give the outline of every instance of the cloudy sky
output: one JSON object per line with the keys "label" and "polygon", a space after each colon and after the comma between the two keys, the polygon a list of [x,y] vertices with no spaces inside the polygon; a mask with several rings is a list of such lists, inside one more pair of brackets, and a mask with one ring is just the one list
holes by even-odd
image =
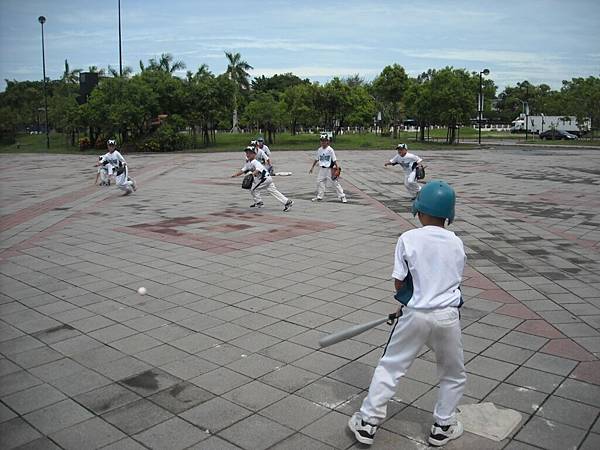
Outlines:
{"label": "cloudy sky", "polygon": [[[542,82],[559,89],[562,80],[600,74],[600,1],[594,0],[424,0],[347,0],[343,1],[313,0],[121,0],[123,57],[124,64],[139,72],[139,62],[168,53],[187,64],[187,69],[194,71],[204,62],[214,74],[222,73],[226,67],[224,51],[237,52],[253,67],[252,76],[291,72],[301,77],[323,82],[334,76],[358,75],[370,81],[388,64],[399,63],[413,76],[429,69],[451,66],[477,72],[489,67],[491,77],[500,88],[525,80],[537,84]],[[41,79],[41,33],[37,17],[43,15],[48,19],[44,26],[47,77],[59,78],[67,58],[71,68],[119,66],[117,0],[0,0],[0,90],[5,88],[4,79],[28,80]]]}

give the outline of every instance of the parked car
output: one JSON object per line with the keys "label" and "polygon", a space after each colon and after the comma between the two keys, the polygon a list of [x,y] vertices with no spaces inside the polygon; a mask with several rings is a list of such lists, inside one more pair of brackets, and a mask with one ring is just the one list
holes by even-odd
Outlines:
{"label": "parked car", "polygon": [[571,133],[560,130],[552,129],[543,132],[539,134],[540,139],[545,140],[543,139],[550,140],[573,140],[578,138],[577,136]]}

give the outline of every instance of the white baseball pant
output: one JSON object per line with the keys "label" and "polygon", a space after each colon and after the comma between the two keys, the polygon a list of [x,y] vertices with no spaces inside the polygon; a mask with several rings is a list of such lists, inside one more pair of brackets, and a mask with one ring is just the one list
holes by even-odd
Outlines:
{"label": "white baseball pant", "polygon": [[345,194],[338,180],[332,180],[331,175],[331,168],[319,167],[319,170],[317,178],[317,198],[322,199],[324,196],[326,184],[329,183],[335,188],[337,195],[338,199],[345,198]]}
{"label": "white baseball pant", "polygon": [[118,188],[124,191],[129,194],[134,191],[133,190],[133,182],[128,176],[128,169],[126,165],[124,169],[121,174],[116,176],[116,184]]}
{"label": "white baseball pant", "polygon": [[385,351],[376,368],[367,395],[362,404],[360,412],[366,422],[376,425],[382,423],[386,416],[388,402],[395,394],[401,377],[405,375],[423,346],[426,345],[435,352],[436,356],[439,381],[439,392],[433,415],[436,423],[442,426],[456,423],[456,408],[463,394],[466,381],[466,373],[464,367],[463,349],[458,308],[452,307],[430,310],[416,310],[405,307],[391,335]]}
{"label": "white baseball pant", "polygon": [[418,194],[422,187],[417,183],[416,176],[416,170],[409,171],[411,172],[406,171],[404,179],[404,185],[411,196],[414,197]]}
{"label": "white baseball pant", "polygon": [[254,202],[257,203],[262,202],[260,190],[265,190],[278,200],[280,202],[285,205],[288,201],[288,198],[278,191],[273,182],[272,179],[267,179],[257,183],[255,182],[250,192]]}

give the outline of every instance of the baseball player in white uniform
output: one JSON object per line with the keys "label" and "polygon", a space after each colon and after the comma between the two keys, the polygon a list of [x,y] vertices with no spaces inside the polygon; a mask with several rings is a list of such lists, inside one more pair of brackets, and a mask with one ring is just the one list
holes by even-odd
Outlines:
{"label": "baseball player in white uniform", "polygon": [[416,155],[408,152],[407,144],[398,144],[396,148],[398,152],[394,157],[384,164],[384,166],[395,165],[400,165],[404,170],[404,184],[411,198],[414,200],[422,187],[417,183],[416,174],[416,166],[421,163],[422,159]]}
{"label": "baseball player in white uniform", "polygon": [[368,393],[359,411],[352,416],[348,424],[358,441],[365,444],[371,444],[378,428],[386,417],[387,403],[394,395],[401,378],[406,373],[425,344],[435,352],[439,379],[439,393],[433,413],[434,420],[428,440],[432,446],[441,446],[463,434],[463,426],[456,418],[456,409],[463,393],[466,381],[459,311],[462,301],[460,286],[466,259],[463,243],[459,237],[444,228],[447,219],[449,224],[454,220],[455,198],[454,190],[443,181],[433,180],[422,189],[412,207],[413,214],[417,214],[423,227],[407,231],[400,236],[396,245],[393,275],[396,292],[395,298],[401,303],[398,321],[394,327],[383,355],[375,369]]}
{"label": "baseball player in white uniform", "polygon": [[[257,154],[257,159],[265,166],[269,173],[269,174],[273,175],[273,164],[270,150],[268,146],[264,144],[264,138],[259,136],[256,140]],[[262,151],[266,157],[262,161],[259,155]]]}
{"label": "baseball player in white uniform", "polygon": [[98,167],[95,182],[96,185],[98,181],[98,178],[100,178],[100,186],[110,186],[110,179],[109,179],[107,166],[108,164],[104,165],[103,163],[104,155],[98,158],[98,162],[94,165]]}
{"label": "baseball player in white uniform", "polygon": [[107,143],[108,147],[108,153],[103,156],[102,163],[106,165],[108,169],[108,176],[115,174],[115,181],[118,188],[124,191],[127,196],[137,189],[135,180],[128,176],[128,170],[126,161],[121,154],[116,148],[116,141],[110,138]]}
{"label": "baseball player in white uniform", "polygon": [[254,179],[250,193],[254,202],[250,207],[260,208],[264,206],[260,191],[265,190],[269,193],[284,205],[283,211],[286,212],[290,210],[294,202],[282,194],[275,186],[271,176],[267,170],[256,158],[257,150],[253,146],[249,146],[244,149],[246,156],[246,162],[240,170],[231,176],[235,177],[252,172]]}
{"label": "baseball player in white uniform", "polygon": [[315,165],[319,164],[319,170],[317,178],[317,192],[316,197],[311,200],[314,202],[322,201],[325,191],[326,184],[329,183],[335,188],[338,199],[345,204],[347,201],[346,196],[337,178],[332,180],[331,168],[337,167],[337,161],[335,153],[333,149],[329,144],[329,137],[326,133],[320,134],[320,147],[317,149],[315,158],[308,174],[312,174]]}

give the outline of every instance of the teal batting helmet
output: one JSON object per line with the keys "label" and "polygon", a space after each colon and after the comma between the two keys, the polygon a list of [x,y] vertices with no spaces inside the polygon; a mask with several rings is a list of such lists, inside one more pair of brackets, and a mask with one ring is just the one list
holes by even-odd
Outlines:
{"label": "teal batting helmet", "polygon": [[452,187],[445,182],[440,180],[432,180],[423,187],[414,201],[412,205],[412,212],[414,216],[419,212],[435,217],[448,219],[448,224],[453,222],[455,215],[455,208],[456,194]]}

